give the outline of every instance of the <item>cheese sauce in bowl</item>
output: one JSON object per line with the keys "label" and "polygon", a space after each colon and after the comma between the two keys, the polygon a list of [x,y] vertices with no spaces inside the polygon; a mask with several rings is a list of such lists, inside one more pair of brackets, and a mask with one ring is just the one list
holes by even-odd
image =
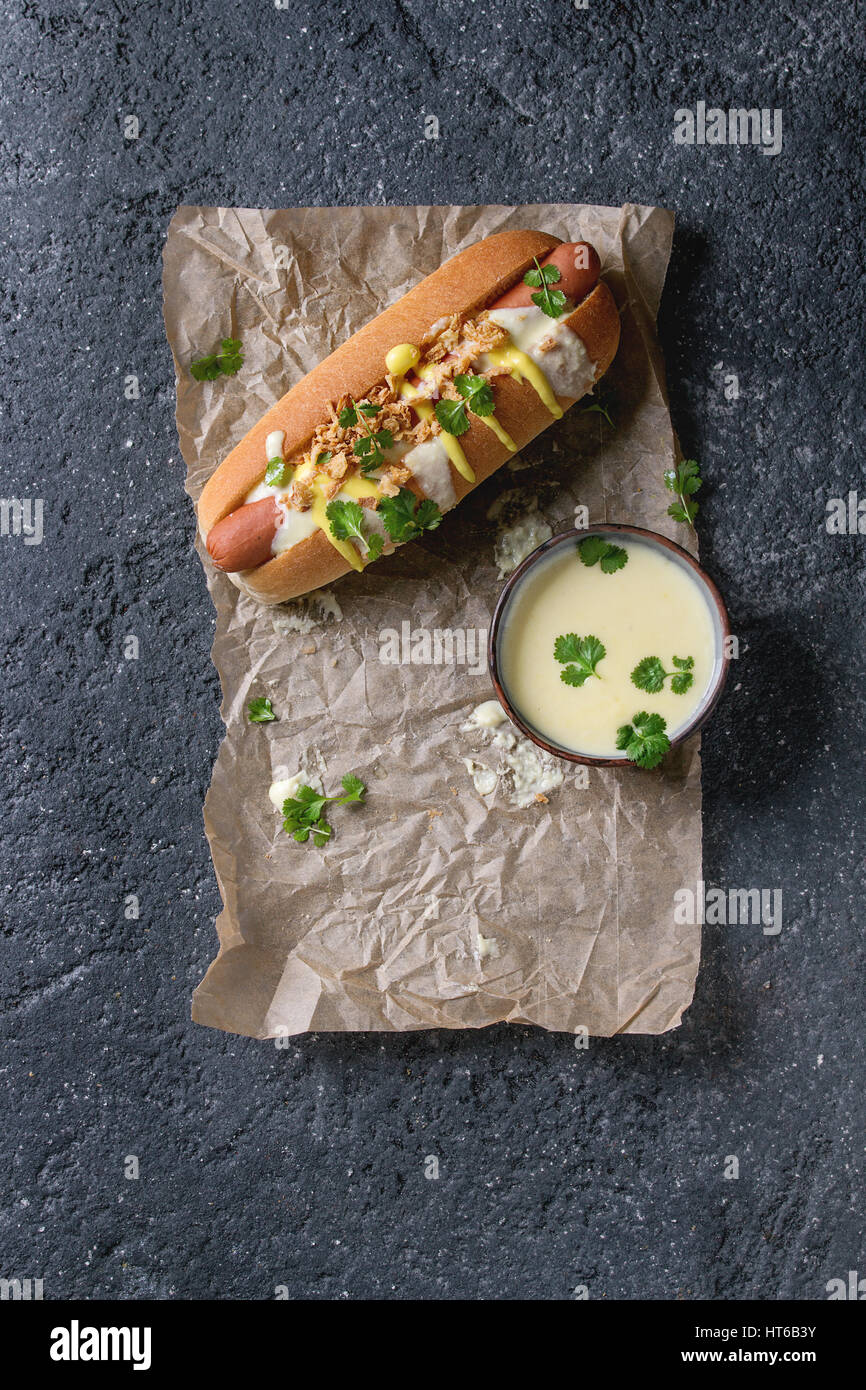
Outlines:
{"label": "cheese sauce in bowl", "polygon": [[664,719],[670,744],[679,743],[705,721],[719,697],[727,671],[725,641],[730,632],[724,603],[713,581],[688,553],[663,536],[631,526],[606,525],[556,536],[535,550],[511,576],[496,607],[490,635],[490,669],[498,698],[515,724],[546,750],[571,761],[611,765],[629,762],[616,746],[618,730],[640,712],[657,713]]}

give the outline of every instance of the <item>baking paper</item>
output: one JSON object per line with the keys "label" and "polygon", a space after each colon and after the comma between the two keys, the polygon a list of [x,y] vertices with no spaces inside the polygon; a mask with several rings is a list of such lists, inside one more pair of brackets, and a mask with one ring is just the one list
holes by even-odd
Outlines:
{"label": "baking paper", "polygon": [[[323,1030],[400,1030],[479,1027],[503,1021],[589,1034],[658,1033],[676,1026],[691,1000],[699,956],[700,928],[674,921],[674,893],[702,877],[699,737],[674,750],[658,773],[557,764],[563,784],[518,807],[512,778],[484,732],[462,729],[473,708],[493,695],[483,658],[484,638],[502,582],[493,559],[497,540],[515,520],[560,532],[576,518],[643,524],[688,545],[692,535],[669,518],[661,473],[673,463],[675,446],[654,325],[670,251],[673,215],[655,207],[540,206],[307,208],[276,211],[181,207],[170,224],[164,258],[164,316],[177,372],[177,423],[191,497],[263,412],[337,344],[457,251],[495,230],[527,226],[595,244],[621,312],[623,341],[604,388],[613,396],[614,430],[600,414],[577,406],[445,518],[440,528],[310,600],[267,609],[241,594],[199,548],[217,615],[213,658],[221,679],[226,730],[205,804],[205,825],[224,907],[217,921],[220,951],[194,995],[193,1016],[199,1023],[260,1038]],[[301,769],[333,791],[344,773],[357,773],[368,785],[367,803],[333,810],[334,839],[322,849],[292,841],[267,795],[271,782]],[[226,337],[240,337],[246,361],[238,375],[198,384],[188,366]],[[270,697],[277,722],[249,724],[247,701]],[[489,768],[496,787],[482,796],[471,776],[479,764]],[[427,665],[422,659],[438,629],[441,661]]]}

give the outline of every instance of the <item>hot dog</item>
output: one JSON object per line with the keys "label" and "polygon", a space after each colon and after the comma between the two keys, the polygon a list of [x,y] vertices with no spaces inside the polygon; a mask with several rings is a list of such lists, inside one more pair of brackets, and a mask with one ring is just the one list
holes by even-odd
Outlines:
{"label": "hot dog", "polygon": [[460,253],[360,330],[286,394],[226,458],[205,487],[198,506],[199,525],[214,564],[260,602],[275,603],[303,594],[365,564],[438,522],[438,518],[591,388],[610,365],[619,342],[619,317],[612,294],[599,278],[600,260],[589,243],[561,243],[543,232],[517,231],[496,234]]}

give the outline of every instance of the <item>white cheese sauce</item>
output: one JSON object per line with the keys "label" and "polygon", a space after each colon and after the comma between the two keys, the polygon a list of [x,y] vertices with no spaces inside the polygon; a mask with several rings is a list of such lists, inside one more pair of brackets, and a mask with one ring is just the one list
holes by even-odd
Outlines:
{"label": "white cheese sauce", "polygon": [[270,786],[268,792],[269,798],[276,809],[281,812],[284,803],[287,799],[294,798],[301,785],[308,785],[320,794],[324,794],[321,778],[317,773],[311,773],[302,767],[297,773],[288,778],[275,780]]}
{"label": "white cheese sauce", "polygon": [[280,523],[276,531],[271,548],[272,555],[276,556],[310,536],[318,529],[311,510],[302,512],[288,506],[283,499],[287,489],[267,485],[263,480],[246,495],[245,503],[253,503],[272,496],[277,503],[280,514]]}
{"label": "white cheese sauce", "polygon": [[273,460],[282,458],[282,454],[285,437],[285,432],[281,430],[277,430],[268,434],[265,447],[266,458],[269,463]]}
{"label": "white cheese sauce", "polygon": [[586,394],[594,385],[596,365],[591,361],[581,338],[566,325],[565,318],[553,320],[535,305],[489,310],[489,318],[507,331],[514,346],[526,354],[540,367],[556,395],[577,400]]}
{"label": "white cheese sauce", "polygon": [[450,462],[444,446],[438,438],[433,438],[418,445],[408,451],[403,458],[403,462],[410,470],[426,496],[434,501],[444,513],[456,504],[456,495],[453,483]]}

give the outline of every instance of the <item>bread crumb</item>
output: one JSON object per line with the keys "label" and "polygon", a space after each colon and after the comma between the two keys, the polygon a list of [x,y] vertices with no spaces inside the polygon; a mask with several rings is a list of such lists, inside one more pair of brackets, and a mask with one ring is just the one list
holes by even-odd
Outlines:
{"label": "bread crumb", "polygon": [[538,803],[545,803],[545,804],[549,802],[549,798],[541,792],[535,793],[535,801]]}
{"label": "bread crumb", "polygon": [[311,655],[315,654],[317,650],[315,643],[307,643],[301,648],[302,654]]}
{"label": "bread crumb", "polygon": [[428,809],[427,814],[431,819],[438,816],[440,816],[444,813],[440,810],[436,809]]}

